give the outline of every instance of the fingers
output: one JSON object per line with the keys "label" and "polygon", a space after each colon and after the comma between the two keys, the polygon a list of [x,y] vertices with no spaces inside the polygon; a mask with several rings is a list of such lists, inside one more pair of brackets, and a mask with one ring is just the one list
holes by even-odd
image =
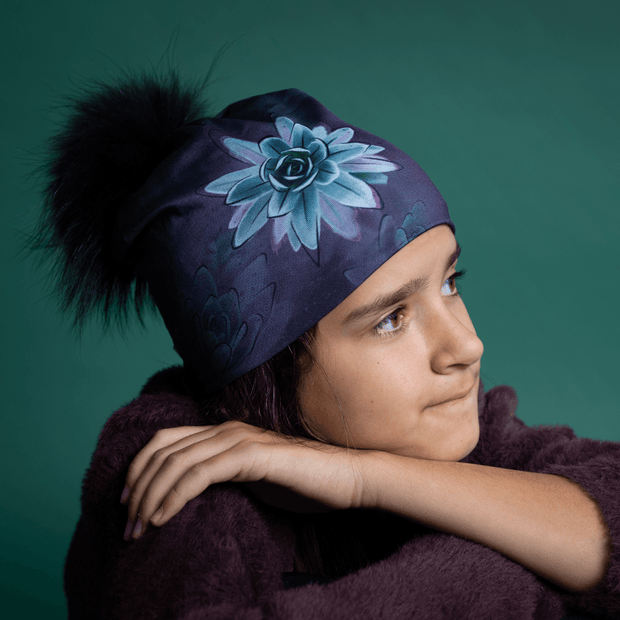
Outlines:
{"label": "fingers", "polygon": [[136,457],[127,476],[128,484],[132,484],[128,505],[129,520],[124,538],[128,541],[135,525],[133,539],[137,538],[145,532],[149,523],[158,527],[164,525],[190,501],[214,484],[228,481],[247,483],[260,481],[282,488],[274,495],[272,487],[266,496],[263,488],[258,489],[267,503],[282,504],[290,509],[304,511],[315,508],[316,501],[329,509],[345,509],[360,506],[364,491],[364,476],[359,473],[361,462],[358,452],[354,462],[351,450],[310,441],[292,441],[288,437],[234,420],[219,425],[200,427],[185,427],[160,431]]}
{"label": "fingers", "polygon": [[[187,470],[176,482],[163,499],[159,510],[155,513],[156,518],[151,517],[149,522],[159,527],[165,524],[174,516],[192,499],[196,497],[210,486],[221,482],[246,480],[259,475],[258,473],[252,474],[253,468],[247,464],[250,447],[235,443],[233,446],[209,458],[200,461]],[[147,508],[144,518],[146,522],[149,512]]]}
{"label": "fingers", "polygon": [[[128,511],[129,517],[125,531],[124,538],[128,540],[136,524],[137,515],[142,494],[140,490],[145,488],[136,486],[153,456],[166,447],[175,445],[180,448],[200,440],[199,434],[215,427],[212,426],[186,426],[158,430],[151,440],[136,456],[130,465],[126,479],[126,483],[121,498],[121,503],[128,504]],[[145,532],[143,528],[141,533]]]}
{"label": "fingers", "polygon": [[[210,484],[231,480],[246,468],[248,463],[246,447],[251,446],[250,436],[266,440],[264,432],[242,423],[232,422],[215,426],[168,429],[156,435],[133,461],[127,478],[128,482],[133,481],[128,504],[128,523],[125,534],[126,541],[135,525],[141,529],[134,534],[135,539],[145,532],[149,522],[161,526],[181,510],[188,501],[203,492]],[[163,510],[161,520],[151,519],[161,506]],[[238,458],[244,452],[246,460]]]}
{"label": "fingers", "polygon": [[199,462],[227,449],[234,443],[234,439],[229,435],[220,433],[217,441],[208,441],[219,434],[217,429],[211,429],[192,435],[169,446],[159,449],[154,453],[132,488],[129,499],[128,512],[129,520],[134,522],[139,514],[144,525],[159,506],[165,496],[179,479],[184,474]]}
{"label": "fingers", "polygon": [[[126,487],[133,489],[136,482],[155,452],[161,449],[174,444],[187,438],[209,429],[214,428],[214,426],[185,426],[158,430],[153,437],[135,457],[130,465],[126,479]],[[126,504],[128,499],[126,498],[120,502]],[[193,441],[190,441],[182,445],[187,445]]]}

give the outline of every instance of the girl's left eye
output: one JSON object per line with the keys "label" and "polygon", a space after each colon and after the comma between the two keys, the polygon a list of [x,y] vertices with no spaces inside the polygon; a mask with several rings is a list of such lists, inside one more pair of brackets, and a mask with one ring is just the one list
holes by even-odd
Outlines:
{"label": "girl's left eye", "polygon": [[[387,316],[372,329],[372,335],[381,338],[388,338],[393,336],[397,333],[405,330],[406,326],[402,320],[397,327],[386,332],[382,331],[382,326],[387,322],[398,319],[401,313],[405,308],[401,306],[394,311],[394,312]],[[457,272],[456,272],[445,281],[442,287],[442,292],[445,292],[445,296],[450,297],[454,297],[459,296],[459,292],[456,287],[456,281],[464,276],[467,270],[462,270]]]}

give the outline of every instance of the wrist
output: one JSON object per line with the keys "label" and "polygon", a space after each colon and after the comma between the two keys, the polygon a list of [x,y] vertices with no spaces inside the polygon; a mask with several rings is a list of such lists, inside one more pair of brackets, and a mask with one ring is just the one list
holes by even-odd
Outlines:
{"label": "wrist", "polygon": [[360,469],[361,487],[362,491],[360,494],[360,508],[371,509],[386,509],[385,499],[387,487],[389,487],[394,478],[389,475],[389,470],[392,464],[392,458],[394,455],[378,450],[364,450],[359,452],[360,456],[359,461],[361,465]]}

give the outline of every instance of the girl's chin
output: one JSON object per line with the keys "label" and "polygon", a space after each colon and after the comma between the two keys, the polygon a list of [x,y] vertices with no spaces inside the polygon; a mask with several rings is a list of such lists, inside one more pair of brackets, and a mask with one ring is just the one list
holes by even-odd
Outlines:
{"label": "girl's chin", "polygon": [[448,461],[456,462],[460,461],[466,457],[473,451],[477,444],[479,439],[479,425],[477,415],[470,426],[461,427],[457,433],[452,434],[439,443],[432,445],[402,447],[397,451],[393,452],[405,456],[429,460]]}

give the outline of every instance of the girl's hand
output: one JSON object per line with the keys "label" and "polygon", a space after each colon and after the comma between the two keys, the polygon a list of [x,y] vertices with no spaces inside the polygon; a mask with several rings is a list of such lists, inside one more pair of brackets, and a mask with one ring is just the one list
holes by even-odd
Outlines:
{"label": "girl's hand", "polygon": [[144,533],[149,522],[156,526],[164,525],[189,501],[213,484],[230,481],[245,483],[262,500],[269,504],[299,512],[360,507],[364,504],[364,486],[370,469],[362,470],[368,452],[347,449],[315,441],[289,437],[236,421],[231,421],[219,425],[178,427],[159,430],[133,460],[129,468],[121,503],[128,503],[129,518],[124,538],[128,541],[133,529],[135,539]]}

